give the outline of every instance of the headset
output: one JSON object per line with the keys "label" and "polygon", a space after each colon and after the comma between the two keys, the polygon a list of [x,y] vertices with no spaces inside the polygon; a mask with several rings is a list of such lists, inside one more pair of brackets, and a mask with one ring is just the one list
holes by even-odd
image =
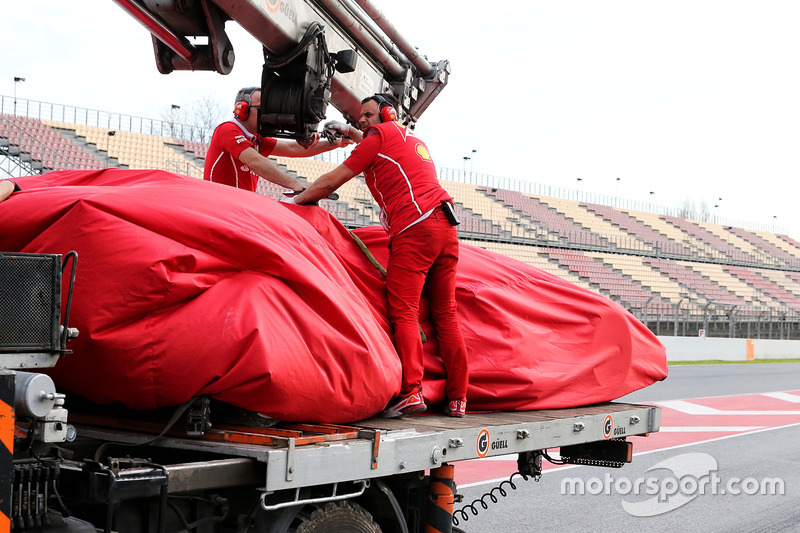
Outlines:
{"label": "headset", "polygon": [[391,122],[397,120],[397,113],[394,107],[381,95],[376,94],[369,98],[378,103],[380,120],[382,122]]}
{"label": "headset", "polygon": [[250,113],[251,97],[252,93],[260,89],[260,87],[248,87],[240,90],[237,94],[235,107],[233,112],[235,119],[242,121],[247,120]]}

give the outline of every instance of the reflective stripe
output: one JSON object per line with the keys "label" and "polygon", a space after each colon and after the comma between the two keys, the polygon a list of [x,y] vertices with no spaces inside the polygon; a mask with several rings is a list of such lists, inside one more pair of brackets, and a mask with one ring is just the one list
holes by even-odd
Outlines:
{"label": "reflective stripe", "polygon": [[426,219],[435,211],[436,207],[432,209],[424,214],[413,222],[407,226],[403,228],[397,233],[398,235],[404,231],[425,220]]}
{"label": "reflective stripe", "polygon": [[[12,405],[4,401],[0,401],[0,442],[5,449],[3,452],[3,456],[7,450],[8,454],[13,456],[15,417]],[[13,397],[11,399],[13,403]]]}
{"label": "reflective stripe", "polygon": [[[2,445],[0,449],[0,467],[3,473],[3,483],[0,483],[0,532],[10,531],[12,511],[11,504],[12,504],[13,460],[15,424],[14,404],[15,386],[16,375],[11,372],[0,374],[0,441]],[[19,494],[20,500],[23,494]]]}
{"label": "reflective stripe", "polygon": [[237,159],[232,156],[232,154],[222,151],[212,166],[211,170],[209,173],[209,181],[214,183],[214,171],[217,165],[225,154],[228,154],[230,158],[230,163],[234,169],[235,181],[235,185],[238,189],[239,185],[239,167],[238,169]]}
{"label": "reflective stripe", "polygon": [[235,184],[236,188],[239,188],[239,168],[237,163],[237,159],[229,153],[229,156],[231,160],[231,165],[233,166],[235,177]]}
{"label": "reflective stripe", "polygon": [[378,156],[389,161],[397,166],[405,181],[409,190],[409,193],[411,197],[411,201],[415,206],[419,214],[422,214],[422,211],[418,204],[414,195],[413,189],[409,179],[402,166],[398,162],[391,158],[379,152]]}
{"label": "reflective stripe", "polygon": [[224,154],[224,152],[220,152],[220,153],[216,160],[215,160],[209,173],[209,181],[213,182],[214,181],[213,176],[216,166],[219,162]]}

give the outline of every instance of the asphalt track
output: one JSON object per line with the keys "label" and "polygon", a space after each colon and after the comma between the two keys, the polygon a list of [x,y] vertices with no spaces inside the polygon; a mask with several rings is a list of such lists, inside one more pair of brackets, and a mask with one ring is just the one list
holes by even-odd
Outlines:
{"label": "asphalt track", "polygon": [[[633,403],[654,403],[662,407],[661,430],[647,437],[634,437],[634,462],[620,469],[548,465],[539,483],[514,476],[515,491],[504,482],[505,498],[496,487],[515,471],[515,456],[457,463],[456,481],[465,501],[455,506],[467,514],[455,513],[459,528],[467,532],[589,531],[721,531],[800,531],[800,363],[780,364],[673,366],[667,380],[621,399]],[[488,508],[474,502],[483,496]],[[495,503],[487,495],[494,488]]]}

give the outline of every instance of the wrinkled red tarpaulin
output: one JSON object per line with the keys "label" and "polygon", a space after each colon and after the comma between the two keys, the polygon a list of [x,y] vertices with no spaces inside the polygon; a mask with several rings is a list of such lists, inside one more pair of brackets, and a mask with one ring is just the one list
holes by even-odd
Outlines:
{"label": "wrinkled red tarpaulin", "polygon": [[[346,229],[323,209],[283,204],[263,196],[161,171],[59,171],[15,180],[24,189],[0,205],[0,251],[47,253],[79,252],[71,322],[81,333],[69,346],[74,353],[63,358],[51,373],[59,387],[100,403],[121,403],[136,410],[176,405],[202,394],[280,419],[344,423],[366,418],[380,411],[399,389],[401,368],[391,340],[382,277],[358,248]],[[665,349],[641,323],[614,302],[528,265],[479,248],[462,245],[457,287],[459,314],[470,358],[469,408],[476,410],[523,410],[570,407],[615,399],[667,376]],[[424,392],[429,403],[443,402],[443,370],[427,315],[422,322],[427,335]],[[355,231],[383,265],[387,262],[387,237],[381,228],[371,227]]]}

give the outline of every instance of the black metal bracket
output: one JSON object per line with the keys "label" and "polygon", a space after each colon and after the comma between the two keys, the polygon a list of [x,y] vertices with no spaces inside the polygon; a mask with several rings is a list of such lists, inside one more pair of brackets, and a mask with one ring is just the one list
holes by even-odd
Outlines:
{"label": "black metal bracket", "polygon": [[631,462],[632,452],[632,444],[624,439],[610,439],[608,440],[560,447],[560,454],[561,458],[564,463],[615,468],[620,468],[625,464]]}

